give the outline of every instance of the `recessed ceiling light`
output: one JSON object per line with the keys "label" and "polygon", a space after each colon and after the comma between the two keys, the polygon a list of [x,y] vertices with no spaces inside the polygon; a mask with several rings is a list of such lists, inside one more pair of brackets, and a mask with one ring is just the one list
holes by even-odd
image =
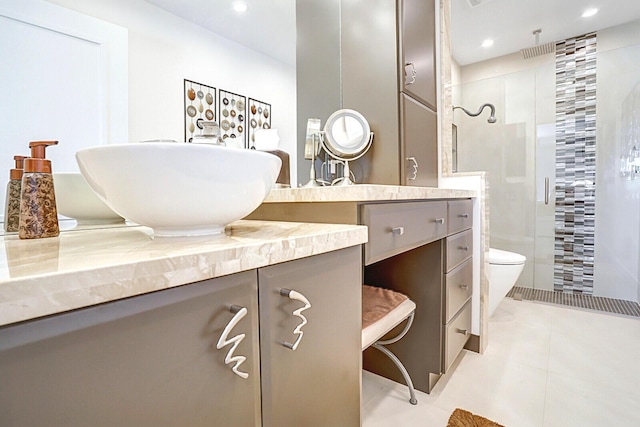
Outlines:
{"label": "recessed ceiling light", "polygon": [[247,11],[248,8],[247,5],[244,1],[234,1],[233,3],[233,7],[235,11],[239,13],[243,13]]}
{"label": "recessed ceiling light", "polygon": [[490,39],[487,39],[482,42],[481,46],[485,48],[491,47],[494,43],[494,40]]}
{"label": "recessed ceiling light", "polygon": [[596,8],[593,8],[585,10],[581,16],[584,18],[590,17],[593,16],[598,13],[598,9]]}

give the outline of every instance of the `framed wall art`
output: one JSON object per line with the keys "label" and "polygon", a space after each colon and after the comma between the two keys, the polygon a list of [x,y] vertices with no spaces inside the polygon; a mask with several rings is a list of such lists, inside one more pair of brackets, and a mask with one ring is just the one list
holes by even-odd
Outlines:
{"label": "framed wall art", "polygon": [[198,135],[200,131],[203,127],[201,121],[216,121],[216,88],[193,81],[184,79],[184,98],[185,138],[185,142],[192,142],[194,135]]}
{"label": "framed wall art", "polygon": [[249,98],[249,102],[247,110],[248,120],[248,144],[249,148],[254,146],[255,140],[255,132],[259,129],[271,129],[271,121],[272,113],[270,104],[251,98]]}
{"label": "framed wall art", "polygon": [[221,136],[226,145],[238,148],[247,148],[247,108],[246,97],[235,93],[220,89],[219,94],[219,123]]}

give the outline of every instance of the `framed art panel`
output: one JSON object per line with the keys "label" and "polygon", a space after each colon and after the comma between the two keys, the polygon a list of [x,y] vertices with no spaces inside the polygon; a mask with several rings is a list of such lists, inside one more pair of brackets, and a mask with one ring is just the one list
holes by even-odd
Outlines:
{"label": "framed art panel", "polygon": [[219,93],[220,97],[219,104],[219,116],[220,120],[219,124],[220,128],[221,136],[226,145],[238,148],[247,148],[247,130],[246,97],[235,93],[220,89]]}
{"label": "framed art panel", "polygon": [[255,132],[259,129],[271,129],[271,121],[272,113],[270,104],[251,98],[249,98],[249,102],[247,114],[248,114],[248,144],[249,148],[254,146],[255,140]]}
{"label": "framed art panel", "polygon": [[184,98],[185,138],[185,142],[192,142],[194,135],[198,135],[203,128],[201,121],[216,121],[216,88],[193,81],[184,79]]}

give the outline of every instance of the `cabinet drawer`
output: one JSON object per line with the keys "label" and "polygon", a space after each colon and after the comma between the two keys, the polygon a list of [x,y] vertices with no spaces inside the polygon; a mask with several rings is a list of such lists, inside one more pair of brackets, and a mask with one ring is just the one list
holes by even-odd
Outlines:
{"label": "cabinet drawer", "polygon": [[367,204],[362,207],[361,216],[361,224],[369,226],[369,240],[365,247],[365,266],[383,259],[445,237],[447,233],[446,219],[447,215],[447,206],[446,201],[441,202],[420,202],[377,204]]}
{"label": "cabinet drawer", "polygon": [[451,322],[444,326],[445,330],[444,335],[445,342],[444,349],[444,355],[443,360],[445,364],[443,372],[447,372],[449,368],[460,352],[470,337],[471,327],[471,300],[465,306]]}
{"label": "cabinet drawer", "polygon": [[472,294],[472,283],[473,267],[472,260],[470,258],[460,266],[445,275],[445,300],[444,323],[448,323],[464,304],[468,301]]}
{"label": "cabinet drawer", "polygon": [[472,200],[468,199],[463,200],[448,201],[448,234],[454,234],[472,227],[473,222],[472,213],[473,208],[472,204]]}
{"label": "cabinet drawer", "polygon": [[467,259],[470,258],[473,252],[473,234],[471,229],[463,232],[447,237],[446,242],[446,271],[447,273]]}

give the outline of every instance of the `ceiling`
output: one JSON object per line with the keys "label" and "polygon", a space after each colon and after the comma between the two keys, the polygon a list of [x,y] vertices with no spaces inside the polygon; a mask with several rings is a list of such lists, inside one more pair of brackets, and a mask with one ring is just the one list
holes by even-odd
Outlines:
{"label": "ceiling", "polygon": [[[640,0],[451,0],[452,17],[451,24],[453,55],[461,66],[515,52],[535,45],[534,30],[541,29],[540,44],[575,36],[640,19]],[[295,66],[295,0],[245,0],[249,9],[243,14],[236,13],[232,7],[233,0],[145,0],[150,3],[219,34],[231,40],[268,55],[291,66]],[[590,7],[599,8],[599,13],[590,18],[581,18],[582,11]],[[480,43],[488,37],[496,41],[491,48],[482,48]]]}
{"label": "ceiling", "polygon": [[[461,66],[519,51],[536,45],[533,30],[542,29],[538,42],[542,44],[580,35],[640,19],[640,0],[451,0],[451,39],[453,56]],[[598,8],[599,12],[595,16],[588,18],[581,18],[581,14],[588,8]],[[480,43],[489,38],[495,42],[491,48],[482,48]]]}
{"label": "ceiling", "polygon": [[296,35],[295,12],[295,0],[244,0],[248,7],[247,11],[241,14],[234,11],[232,5],[235,0],[145,0],[171,13],[208,29],[233,41],[265,54],[289,65],[295,66],[295,49]]}

